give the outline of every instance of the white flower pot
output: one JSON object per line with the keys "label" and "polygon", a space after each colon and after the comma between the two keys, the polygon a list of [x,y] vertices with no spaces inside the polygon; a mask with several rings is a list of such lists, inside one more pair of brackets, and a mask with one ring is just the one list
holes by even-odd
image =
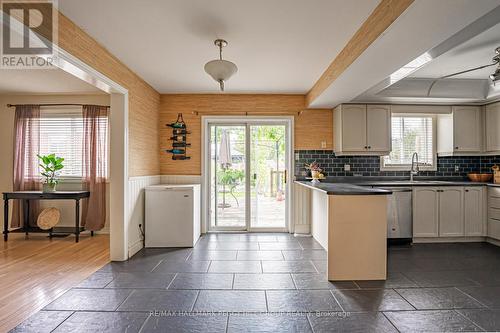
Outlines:
{"label": "white flower pot", "polygon": [[43,186],[43,190],[42,188],[43,193],[51,193],[56,192],[56,184],[50,185],[52,184],[44,183]]}

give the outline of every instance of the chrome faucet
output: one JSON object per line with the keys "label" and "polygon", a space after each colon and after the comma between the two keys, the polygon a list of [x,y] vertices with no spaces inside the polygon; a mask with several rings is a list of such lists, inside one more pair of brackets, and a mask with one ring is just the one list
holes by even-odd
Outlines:
{"label": "chrome faucet", "polygon": [[416,152],[414,152],[412,156],[411,168],[410,173],[410,181],[413,182],[414,175],[418,175],[419,171],[418,153]]}

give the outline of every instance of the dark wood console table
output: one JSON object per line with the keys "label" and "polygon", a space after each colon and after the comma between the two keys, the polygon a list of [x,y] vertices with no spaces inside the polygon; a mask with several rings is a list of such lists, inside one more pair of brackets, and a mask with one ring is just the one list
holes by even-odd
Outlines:
{"label": "dark wood console table", "polygon": [[[74,233],[76,242],[79,242],[79,233],[85,229],[80,226],[80,200],[91,196],[89,191],[59,191],[51,193],[44,193],[40,191],[16,191],[14,192],[3,192],[4,208],[4,241],[8,241],[8,232],[25,232],[26,236],[31,232],[48,232],[50,236],[55,233],[63,232],[64,233]],[[44,230],[29,226],[29,202],[32,200],[75,200],[75,227],[63,227]],[[21,228],[9,231],[9,201],[14,199],[22,200],[24,203],[24,224]]]}

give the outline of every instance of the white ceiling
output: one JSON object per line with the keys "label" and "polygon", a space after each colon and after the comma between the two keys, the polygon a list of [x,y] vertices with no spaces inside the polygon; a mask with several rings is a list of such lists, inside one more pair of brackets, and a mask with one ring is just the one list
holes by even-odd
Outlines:
{"label": "white ceiling", "polygon": [[224,0],[151,0],[147,1],[127,0],[59,0],[59,10],[81,27],[129,67],[161,93],[184,92],[217,92],[218,86],[203,70],[204,63],[219,56],[213,41],[217,38],[225,38],[230,44],[224,50],[224,58],[237,64],[239,72],[225,84],[227,92],[278,93],[306,93],[377,5],[380,0],[358,0],[354,1],[338,0],[258,0],[246,1]]}
{"label": "white ceiling", "polygon": [[53,69],[0,69],[0,94],[68,94],[72,93],[85,94],[99,94],[104,92],[79,79],[67,73],[60,69],[55,68]]}
{"label": "white ceiling", "polygon": [[[495,55],[495,48],[500,47],[500,24],[497,25],[453,49],[437,58],[422,68],[413,73],[408,77],[421,78],[435,78],[447,75],[472,68],[492,63],[492,59]],[[454,78],[488,79],[489,75],[494,72],[495,66],[456,76]]]}

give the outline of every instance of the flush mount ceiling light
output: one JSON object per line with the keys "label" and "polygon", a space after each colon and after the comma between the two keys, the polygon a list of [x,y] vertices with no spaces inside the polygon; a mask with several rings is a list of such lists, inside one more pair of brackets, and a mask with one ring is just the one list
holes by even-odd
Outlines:
{"label": "flush mount ceiling light", "polygon": [[219,59],[213,60],[206,63],[204,67],[206,73],[210,75],[213,79],[219,83],[221,91],[224,91],[225,80],[226,81],[237,72],[238,69],[236,65],[232,62],[222,59],[222,48],[228,45],[228,42],[222,39],[217,39],[213,42],[219,49]]}

